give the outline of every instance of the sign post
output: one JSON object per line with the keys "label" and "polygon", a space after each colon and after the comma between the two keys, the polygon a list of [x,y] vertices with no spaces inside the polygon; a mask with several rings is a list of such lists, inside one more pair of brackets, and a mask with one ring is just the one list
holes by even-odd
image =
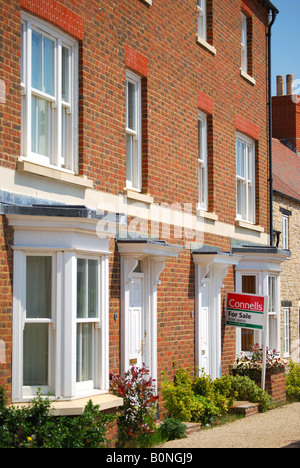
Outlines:
{"label": "sign post", "polygon": [[235,293],[227,293],[226,320],[226,325],[243,328],[258,330],[262,331],[263,337],[262,379],[261,383],[262,389],[265,389],[266,363],[266,343],[267,335],[268,301],[268,296],[260,296],[251,294]]}

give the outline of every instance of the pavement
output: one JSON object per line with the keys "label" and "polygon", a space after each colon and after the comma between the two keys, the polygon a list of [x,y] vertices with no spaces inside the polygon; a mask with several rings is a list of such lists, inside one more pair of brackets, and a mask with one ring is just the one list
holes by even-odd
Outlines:
{"label": "pavement", "polygon": [[300,448],[300,403],[293,403],[272,410],[265,413],[261,413],[242,419],[238,419],[233,422],[191,434],[185,439],[168,442],[162,446],[163,449],[172,448],[192,449],[193,448]]}

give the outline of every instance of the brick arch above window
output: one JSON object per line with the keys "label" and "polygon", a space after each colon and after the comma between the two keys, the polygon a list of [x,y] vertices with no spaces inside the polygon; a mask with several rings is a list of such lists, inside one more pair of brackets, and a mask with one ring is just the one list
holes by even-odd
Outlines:
{"label": "brick arch above window", "polygon": [[84,24],[84,18],[75,13],[71,10],[60,4],[54,0],[20,0],[20,7],[42,18],[59,27],[66,32],[74,37],[79,40],[83,40]]}
{"label": "brick arch above window", "polygon": [[259,127],[255,124],[244,117],[239,115],[236,115],[236,130],[244,134],[250,138],[256,141],[260,140],[259,139]]}
{"label": "brick arch above window", "polygon": [[126,67],[129,68],[143,77],[147,77],[148,73],[148,69],[149,59],[134,49],[129,46],[125,45],[125,55]]}

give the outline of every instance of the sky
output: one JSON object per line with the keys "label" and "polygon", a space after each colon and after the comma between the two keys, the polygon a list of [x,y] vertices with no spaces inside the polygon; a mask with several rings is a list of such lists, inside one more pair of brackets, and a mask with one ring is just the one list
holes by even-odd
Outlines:
{"label": "sky", "polygon": [[[300,95],[300,0],[272,0],[272,3],[280,10],[272,29],[272,94],[276,96],[276,75],[283,75],[285,84],[286,80],[286,75],[290,74],[294,75],[294,79],[295,91]],[[284,93],[286,92],[286,88],[284,88]]]}

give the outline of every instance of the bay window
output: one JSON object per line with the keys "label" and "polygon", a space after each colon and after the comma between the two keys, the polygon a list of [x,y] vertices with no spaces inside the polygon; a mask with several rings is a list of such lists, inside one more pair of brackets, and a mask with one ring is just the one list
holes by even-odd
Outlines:
{"label": "bay window", "polygon": [[78,45],[76,41],[53,26],[26,13],[22,12],[21,37],[22,41],[21,52],[21,73],[22,113],[21,128],[22,132],[21,147],[22,156],[38,164],[52,166],[64,170],[76,172],[77,164],[77,136],[76,132],[78,117]]}
{"label": "bay window", "polygon": [[57,252],[49,254],[16,250],[15,255],[15,263],[16,267],[14,295],[16,300],[14,309],[16,358],[14,362],[15,376],[14,385],[16,400],[31,398],[36,394],[38,387],[44,393],[65,399],[107,391],[107,378],[105,374],[108,368],[108,336],[107,319],[108,313],[107,286],[108,264],[106,256],[84,257],[68,252]]}

